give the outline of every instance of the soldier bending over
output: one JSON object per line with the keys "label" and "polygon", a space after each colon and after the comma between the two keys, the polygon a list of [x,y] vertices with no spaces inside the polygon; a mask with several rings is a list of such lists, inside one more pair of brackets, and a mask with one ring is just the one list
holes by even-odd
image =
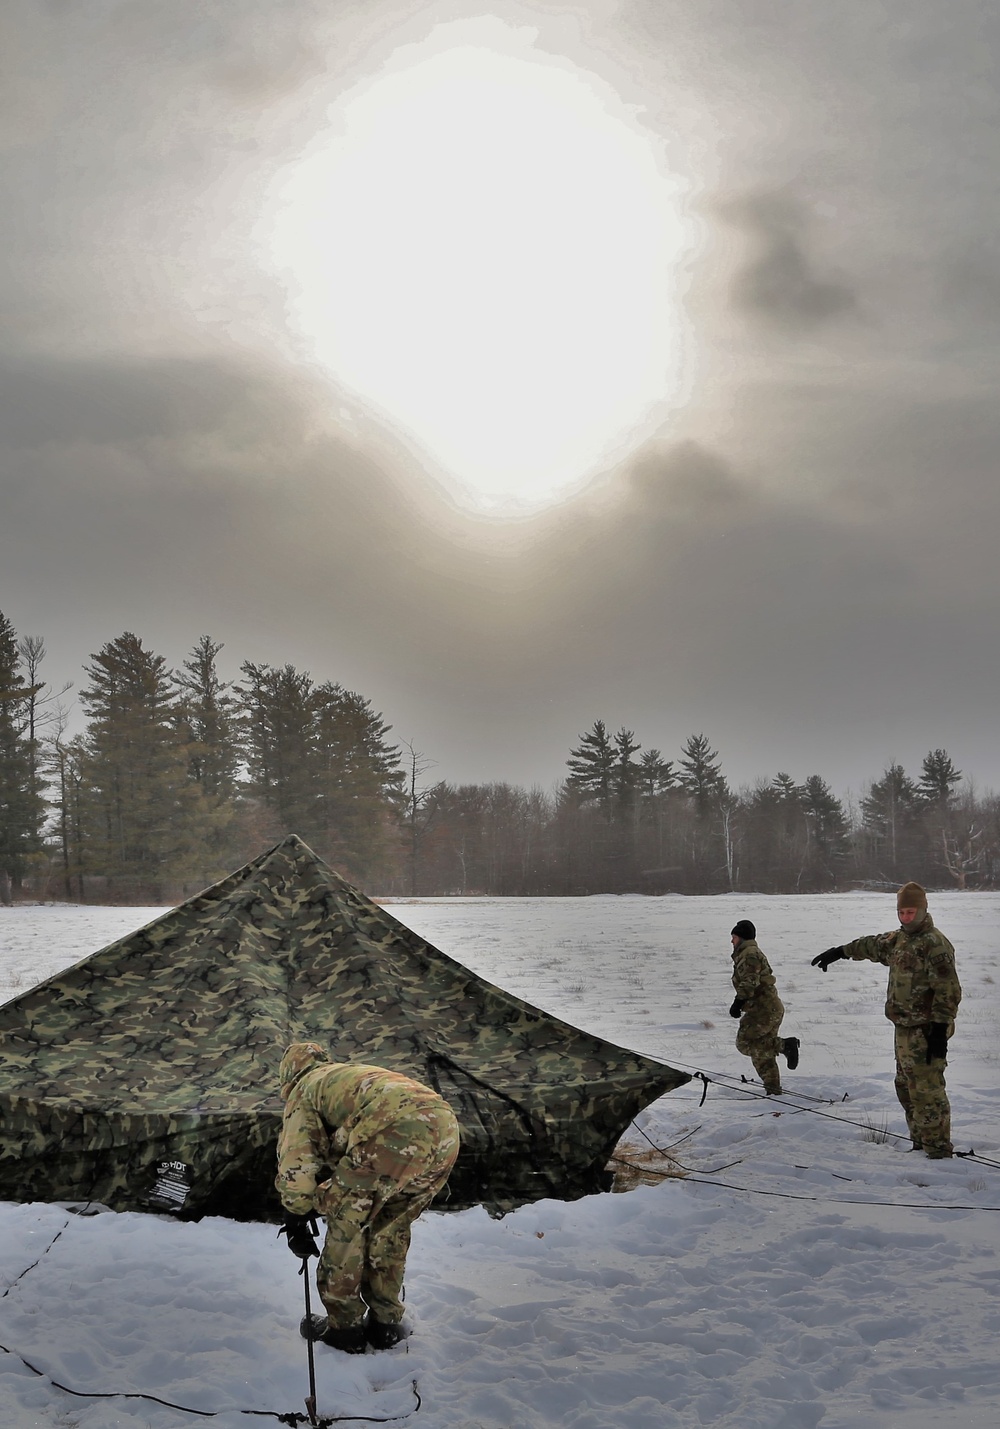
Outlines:
{"label": "soldier bending over", "polygon": [[401,1292],[412,1223],[445,1185],[459,1150],[459,1125],[449,1105],[433,1090],[401,1074],[375,1066],[331,1062],[322,1047],[308,1042],[291,1044],[283,1055],[279,1073],[280,1094],[286,1103],[278,1145],[277,1189],[286,1213],[283,1229],[292,1252],[304,1260],[318,1252],[308,1224],[314,1212],[325,1218],[327,1230],[315,1277],[325,1314],[302,1320],[302,1335],[352,1353],[388,1348],[405,1337]]}

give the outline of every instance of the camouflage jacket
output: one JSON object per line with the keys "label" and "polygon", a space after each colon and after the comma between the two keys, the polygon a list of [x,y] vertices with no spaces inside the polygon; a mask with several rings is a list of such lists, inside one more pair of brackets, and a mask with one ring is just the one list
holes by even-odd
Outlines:
{"label": "camouflage jacket", "polygon": [[441,1097],[422,1083],[384,1068],[358,1064],[326,1063],[300,1076],[288,1095],[278,1140],[278,1173],[274,1181],[284,1208],[294,1214],[306,1214],[314,1209],[316,1189],[355,1142],[367,1142],[385,1129],[419,1113],[429,1103],[440,1105]]}
{"label": "camouflage jacket", "polygon": [[948,939],[935,927],[928,913],[919,926],[911,931],[902,927],[886,933],[862,937],[844,945],[844,956],[857,960],[870,960],[887,966],[889,970],[885,1016],[895,1024],[902,1027],[914,1027],[932,1023],[950,1024],[954,1020],[962,995],[956,970],[954,948]]}
{"label": "camouflage jacket", "polygon": [[772,998],[777,999],[776,982],[769,963],[755,940],[744,940],[732,952],[733,968],[732,982],[736,995],[745,1005],[755,1000],[762,1003]]}

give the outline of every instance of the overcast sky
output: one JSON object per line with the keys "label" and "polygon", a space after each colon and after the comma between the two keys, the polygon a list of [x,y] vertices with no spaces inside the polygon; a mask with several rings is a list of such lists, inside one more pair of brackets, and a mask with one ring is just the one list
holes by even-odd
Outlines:
{"label": "overcast sky", "polygon": [[223,669],[234,676],[241,661],[290,663],[359,691],[450,780],[553,784],[578,736],[599,717],[674,758],[688,734],[705,732],[734,785],[783,770],[856,790],[896,758],[915,774],[926,751],[941,746],[982,786],[1000,787],[998,615],[1000,226],[997,78],[1000,10],[971,0],[700,0],[491,7],[500,25],[534,29],[539,62],[564,62],[618,93],[677,182],[683,221],[695,236],[678,271],[685,340],[683,399],[595,479],[561,502],[518,520],[476,515],[375,404],[342,389],[289,324],[287,292],[261,257],[261,221],[274,178],[312,145],[339,98],[433,31],[485,7],[294,0],[9,0],[1,14],[0,203],[0,608],[21,634],[45,637],[49,682],[77,681],[87,657],[127,629],[176,664],[204,633],[224,643]]}

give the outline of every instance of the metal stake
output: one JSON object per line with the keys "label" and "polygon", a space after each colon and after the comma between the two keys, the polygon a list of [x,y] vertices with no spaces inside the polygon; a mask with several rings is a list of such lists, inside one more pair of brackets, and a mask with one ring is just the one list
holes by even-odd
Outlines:
{"label": "metal stake", "polygon": [[309,1264],[308,1259],[304,1259],[301,1263],[300,1273],[304,1279],[306,1324],[309,1332],[306,1337],[307,1345],[310,1395],[304,1400],[310,1423],[315,1426],[318,1422],[316,1411],[316,1392],[314,1350],[312,1335],[312,1322],[308,1268]]}

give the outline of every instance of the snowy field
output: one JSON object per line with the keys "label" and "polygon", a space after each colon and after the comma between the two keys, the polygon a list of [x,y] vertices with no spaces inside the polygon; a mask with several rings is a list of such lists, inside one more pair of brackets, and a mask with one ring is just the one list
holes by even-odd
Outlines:
{"label": "snowy field", "polygon": [[[892,896],[398,900],[391,913],[491,981],[585,1029],[706,1076],[654,1104],[625,1139],[635,1151],[672,1145],[687,1174],[621,1194],[536,1204],[495,1222],[478,1209],[417,1222],[406,1283],[413,1337],[392,1351],[351,1357],[317,1346],[318,1413],[322,1423],[406,1425],[410,1429],[859,1429],[995,1429],[1000,1422],[1000,1131],[996,1106],[1000,1067],[1000,894],[932,895],[934,918],[955,944],[965,993],[948,1071],[956,1146],[976,1156],[935,1163],[909,1150],[892,1085],[892,1030],[881,1014],[886,971],[872,964],[837,964],[824,976],[808,964],[822,948],[895,925]],[[297,1331],[303,1300],[295,1263],[271,1227],[105,1213],[83,1218],[54,1205],[0,1204],[0,1429],[186,1429],[304,1422],[308,1359]],[[802,1061],[780,1100],[765,1100],[732,1042],[729,927],[742,915],[754,919],[787,1008],[784,1032],[802,1038]],[[44,907],[0,908],[0,1002],[87,955],[163,910]]]}

